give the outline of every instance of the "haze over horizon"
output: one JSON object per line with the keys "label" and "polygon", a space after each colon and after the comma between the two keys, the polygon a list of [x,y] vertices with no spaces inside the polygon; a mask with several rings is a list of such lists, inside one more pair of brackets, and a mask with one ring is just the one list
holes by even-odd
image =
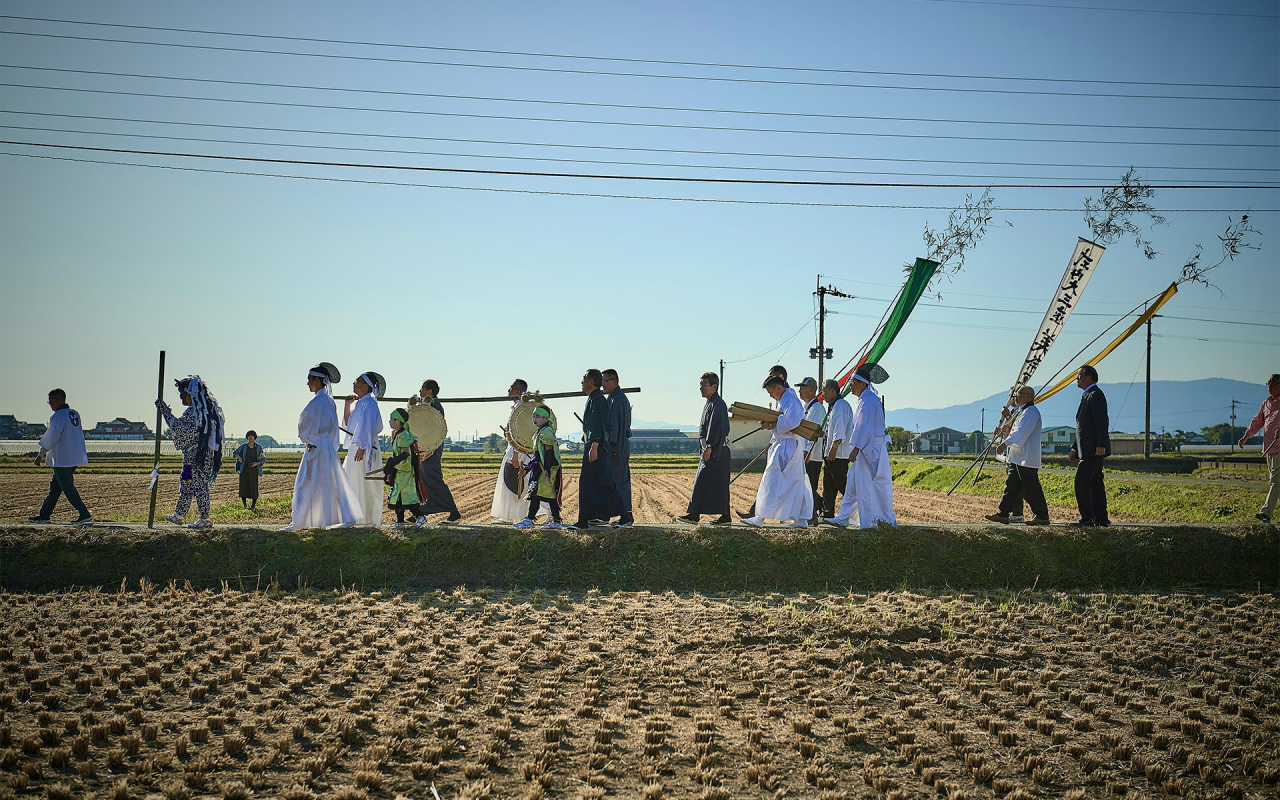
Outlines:
{"label": "haze over horizon", "polygon": [[[425,7],[403,3],[200,6],[11,0],[2,7],[4,140],[156,152],[441,168],[648,176],[940,184],[1114,184],[1130,164],[1150,183],[1275,186],[1280,173],[1280,20],[1272,3],[1237,0],[1218,6],[1133,0],[1111,10],[1042,5],[873,0],[794,7],[757,3],[531,6],[519,3]],[[793,381],[815,372],[815,277],[857,298],[832,302],[825,329],[838,367],[865,341],[902,282],[901,265],[925,254],[921,227],[939,228],[972,188],[691,184],[246,162],[11,145],[0,148],[0,264],[6,284],[0,410],[31,422],[47,421],[46,391],[61,386],[88,423],[123,416],[153,425],[157,351],[167,350],[166,399],[177,405],[172,379],[194,372],[207,379],[235,436],[250,428],[292,442],[311,365],[330,360],[343,371],[342,392],[362,370],[381,371],[392,395],[408,395],[433,376],[446,396],[500,395],[517,375],[544,392],[574,391],[585,367],[617,368],[641,419],[697,421],[699,374],[725,363],[725,399],[761,403],[760,381],[771,363],[785,363]],[[1280,368],[1280,188],[1158,189],[1152,201],[1169,223],[1142,231],[1161,255],[1148,261],[1129,239],[1113,242],[1039,377],[1047,377],[1110,322],[1168,285],[1198,242],[1215,262],[1221,230],[1248,209],[1261,245],[1212,273],[1223,293],[1187,284],[1155,320],[1152,376],[1159,381],[1219,377],[1258,384]],[[996,188],[992,227],[959,274],[923,301],[886,357],[888,410],[970,404],[1009,388],[1084,223],[1080,207],[1090,188]],[[449,407],[450,434],[496,431],[506,418],[503,404]],[[1142,332],[1103,362],[1104,384],[1143,378]],[[565,433],[581,400],[552,402]],[[23,17],[150,27],[71,25]],[[227,32],[318,40],[244,38]]]}

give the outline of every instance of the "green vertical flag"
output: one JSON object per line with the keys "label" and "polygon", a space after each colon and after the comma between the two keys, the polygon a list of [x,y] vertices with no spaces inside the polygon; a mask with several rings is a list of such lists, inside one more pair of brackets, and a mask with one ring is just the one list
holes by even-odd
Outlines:
{"label": "green vertical flag", "polygon": [[922,258],[917,258],[895,305],[865,356],[852,369],[839,379],[840,386],[847,389],[847,384],[856,368],[866,363],[879,363],[906,322],[939,266],[938,262]]}

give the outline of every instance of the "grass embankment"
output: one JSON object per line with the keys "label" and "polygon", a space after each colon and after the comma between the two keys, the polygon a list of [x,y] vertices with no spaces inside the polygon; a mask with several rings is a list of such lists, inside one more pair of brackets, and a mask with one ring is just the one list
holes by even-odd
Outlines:
{"label": "grass embankment", "polygon": [[[1245,522],[1251,520],[1265,497],[1265,483],[1258,488],[1234,486],[1214,486],[1129,479],[1117,474],[1110,474],[1106,477],[1109,512],[1118,515],[1126,515],[1154,521],[1189,523],[1204,522]],[[942,492],[948,491],[965,470],[963,466],[948,466],[924,461],[892,460],[893,482],[897,485]],[[973,472],[955,489],[956,493],[997,498],[1003,493],[1005,470],[1003,463],[988,466],[974,485]],[[1049,506],[1075,507],[1074,476],[1043,471],[1040,476]]]}
{"label": "grass embankment", "polygon": [[211,532],[78,531],[14,526],[0,530],[0,584],[11,591],[55,591],[77,586],[119,586],[122,580],[189,581],[199,589],[226,582],[251,588],[275,583],[283,588],[446,589],[466,587],[638,590],[762,591],[876,590],[915,587],[1086,589],[1226,588],[1275,589],[1280,533],[1266,525],[1241,526],[1228,529],[1181,528],[1071,531],[1016,528],[947,530],[884,527],[860,532],[630,529],[586,537],[575,532],[519,532],[506,528],[413,530],[405,533],[376,530],[316,531],[301,535],[260,529],[221,529]]}

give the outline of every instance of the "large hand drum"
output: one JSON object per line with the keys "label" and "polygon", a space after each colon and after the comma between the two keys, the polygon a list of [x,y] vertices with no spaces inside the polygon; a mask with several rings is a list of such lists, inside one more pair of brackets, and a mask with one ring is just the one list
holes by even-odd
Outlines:
{"label": "large hand drum", "polygon": [[441,447],[447,435],[447,427],[444,416],[429,404],[419,404],[408,409],[409,429],[419,442],[419,449],[424,455]]}
{"label": "large hand drum", "polygon": [[537,430],[533,420],[535,409],[539,407],[547,408],[551,415],[550,419],[553,430],[557,427],[556,417],[553,411],[546,405],[536,400],[532,400],[519,403],[513,410],[506,431],[506,438],[515,450],[527,455],[532,453]]}

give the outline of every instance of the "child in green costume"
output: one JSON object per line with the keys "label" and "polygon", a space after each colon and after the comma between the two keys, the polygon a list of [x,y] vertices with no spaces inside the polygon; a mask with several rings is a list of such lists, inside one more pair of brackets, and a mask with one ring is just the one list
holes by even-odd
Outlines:
{"label": "child in green costume", "polygon": [[397,409],[390,414],[390,425],[393,431],[391,456],[384,464],[384,479],[391,488],[387,502],[390,509],[396,512],[397,522],[395,527],[411,527],[415,522],[405,523],[405,511],[410,512],[413,521],[421,515],[421,503],[425,495],[421,482],[420,461],[416,438],[409,429],[407,411]]}
{"label": "child in green costume", "polygon": [[551,512],[551,521],[542,526],[543,531],[561,529],[561,498],[562,482],[561,467],[554,429],[551,424],[549,411],[543,406],[534,410],[533,419],[537,429],[533,445],[533,456],[529,466],[530,485],[530,506],[527,518],[517,523],[515,527],[525,529],[533,528],[542,501],[547,501]]}

